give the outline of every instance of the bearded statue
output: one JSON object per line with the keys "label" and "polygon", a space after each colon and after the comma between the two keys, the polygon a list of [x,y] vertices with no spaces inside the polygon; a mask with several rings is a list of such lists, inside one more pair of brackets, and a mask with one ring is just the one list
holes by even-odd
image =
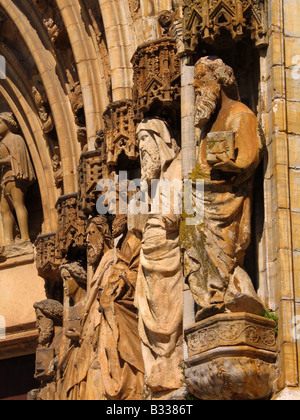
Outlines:
{"label": "bearded statue", "polygon": [[[101,315],[99,311],[99,304],[98,300],[99,292],[104,287],[103,282],[104,276],[107,271],[114,261],[113,241],[109,224],[107,218],[99,215],[89,220],[86,233],[87,235],[87,258],[89,277],[86,294],[81,300],[78,289],[75,295],[75,285],[68,286],[68,297],[72,298],[70,293],[78,297],[80,301],[80,313],[74,313],[74,318],[78,320],[79,324],[72,328],[68,328],[67,335],[73,342],[70,348],[68,356],[66,351],[61,356],[61,368],[59,400],[92,400],[105,399],[103,396],[101,373],[96,356],[99,343],[99,332],[101,320]],[[63,270],[65,266],[60,267]]]}
{"label": "bearded statue", "polygon": [[[142,244],[140,258],[140,266],[137,281],[135,300],[139,315],[139,332],[142,342],[142,349],[145,368],[145,391],[151,399],[162,398],[167,398],[182,386],[180,366],[183,358],[182,338],[183,304],[182,300],[183,292],[183,283],[181,259],[179,244],[179,227],[180,217],[171,203],[168,215],[159,210],[157,214],[148,214],[142,230]],[[172,136],[169,128],[163,120],[156,118],[143,120],[137,128],[137,132],[141,164],[142,179],[150,185],[152,180],[173,182],[175,178],[181,183],[182,171],[180,149]],[[161,204],[164,192],[163,190],[159,192],[159,200]]]}
{"label": "bearded statue", "polygon": [[64,334],[62,339],[59,357],[57,380],[57,388],[56,399],[61,400],[73,399],[71,393],[74,386],[77,382],[76,362],[79,349],[79,343],[82,331],[81,324],[84,313],[84,309],[86,301],[86,295],[87,273],[85,269],[81,263],[76,261],[64,264],[60,266],[60,270],[64,288],[64,326],[63,330]]}
{"label": "bearded statue", "polygon": [[36,399],[41,400],[52,400],[55,398],[56,386],[54,381],[57,369],[58,359],[62,337],[63,311],[63,306],[60,302],[49,299],[34,304],[34,308],[36,312],[37,326],[39,332],[38,343],[38,348],[36,354],[36,363],[35,378],[42,382],[37,394]]}
{"label": "bearded statue", "polygon": [[263,145],[259,132],[256,116],[247,106],[240,102],[237,84],[232,69],[223,63],[220,59],[204,57],[196,64],[195,80],[196,104],[195,125],[202,130],[197,164],[191,176],[193,180],[201,180],[204,185],[204,206],[203,223],[191,225],[185,214],[181,227],[181,245],[184,252],[184,264],[185,276],[198,307],[196,319],[198,321],[216,314],[226,312],[246,312],[261,315],[266,311],[255,291],[251,280],[243,267],[245,255],[251,239],[251,214],[253,177],[262,157]]}

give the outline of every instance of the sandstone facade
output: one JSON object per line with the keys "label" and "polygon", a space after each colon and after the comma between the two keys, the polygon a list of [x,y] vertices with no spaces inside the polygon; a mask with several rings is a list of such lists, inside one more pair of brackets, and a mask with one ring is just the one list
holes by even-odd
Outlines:
{"label": "sandstone facade", "polygon": [[[29,399],[52,400],[71,399],[186,399],[188,392],[200,399],[295,399],[299,396],[300,344],[299,228],[300,222],[299,184],[300,154],[299,94],[300,66],[300,6],[296,0],[208,0],[28,0],[24,2],[0,0],[0,119],[6,126],[1,128],[0,169],[1,192],[0,235],[0,360],[3,364],[36,354],[36,389],[27,394]],[[198,180],[205,180],[204,217],[197,232],[186,226],[186,213],[177,214],[173,207],[165,214],[159,209],[149,214],[130,215],[120,207],[124,191],[134,197],[137,178],[149,185],[152,180],[190,180],[192,193]],[[203,57],[220,58],[235,78],[236,93],[228,92],[223,70],[200,69]],[[18,151],[26,165],[29,183],[20,188],[21,173],[14,170],[17,159],[11,143],[23,138],[25,152]],[[215,82],[221,86],[216,97],[216,109],[205,119],[199,110],[205,88],[210,96],[215,90]],[[28,214],[29,242],[24,231],[24,208]],[[13,223],[12,236],[7,234],[7,210]],[[114,196],[106,195],[110,185],[115,185]],[[42,341],[43,328],[48,328],[48,340]],[[59,310],[59,321],[52,311],[53,303]],[[228,211],[228,193],[233,204]],[[8,374],[4,380],[17,381]],[[209,269],[204,264],[213,261]]]}

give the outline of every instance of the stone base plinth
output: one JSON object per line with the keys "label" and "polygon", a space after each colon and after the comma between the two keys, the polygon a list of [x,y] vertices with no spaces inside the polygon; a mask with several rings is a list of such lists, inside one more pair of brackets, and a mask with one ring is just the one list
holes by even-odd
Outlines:
{"label": "stone base plinth", "polygon": [[300,388],[298,387],[286,387],[272,398],[272,400],[277,401],[299,401],[300,399]]}
{"label": "stone base plinth", "polygon": [[235,314],[220,314],[200,322],[185,331],[185,336],[188,349],[188,358],[186,362],[186,380],[189,391],[199,399],[208,400],[245,400],[268,399],[272,394],[275,375],[276,349],[275,322],[269,319],[244,313]]}

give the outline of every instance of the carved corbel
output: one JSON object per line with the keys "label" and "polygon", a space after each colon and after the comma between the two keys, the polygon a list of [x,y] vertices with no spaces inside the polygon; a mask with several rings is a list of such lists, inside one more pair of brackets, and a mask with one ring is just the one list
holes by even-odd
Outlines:
{"label": "carved corbel", "polygon": [[[146,43],[139,47],[133,56],[132,61],[134,72],[134,85],[133,96],[136,107],[139,114],[144,114],[150,110],[154,105],[158,107],[174,107],[176,103],[180,103],[180,82],[181,70],[180,59],[177,53],[177,45],[176,40],[172,37],[167,36],[155,41]],[[167,23],[171,25],[171,20]]]}
{"label": "carved corbel", "polygon": [[185,373],[187,386],[190,392],[201,400],[253,400],[268,399],[272,394],[274,381],[276,377],[276,368],[277,346],[275,330],[277,323],[273,320],[250,314],[242,313],[217,315],[197,323],[185,331],[185,336],[188,352],[188,356]]}

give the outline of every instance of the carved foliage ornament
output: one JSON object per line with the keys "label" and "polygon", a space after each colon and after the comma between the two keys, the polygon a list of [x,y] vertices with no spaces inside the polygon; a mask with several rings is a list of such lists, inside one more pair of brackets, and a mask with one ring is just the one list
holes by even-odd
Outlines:
{"label": "carved foliage ornament", "polygon": [[183,0],[184,19],[183,24],[183,33],[186,52],[194,52],[200,40],[206,43],[212,43],[215,39],[224,29],[230,32],[233,39],[237,41],[244,37],[247,31],[250,31],[251,37],[254,40],[257,47],[261,47],[266,45],[267,20],[266,17],[266,0]]}
{"label": "carved foliage ornament", "polygon": [[276,352],[276,342],[274,322],[269,322],[269,320],[261,319],[256,317],[238,316],[234,316],[229,317],[225,316],[223,321],[221,317],[209,320],[206,326],[205,322],[202,324],[200,323],[192,329],[186,332],[186,338],[190,356],[197,354],[222,346],[228,346],[247,345]]}

